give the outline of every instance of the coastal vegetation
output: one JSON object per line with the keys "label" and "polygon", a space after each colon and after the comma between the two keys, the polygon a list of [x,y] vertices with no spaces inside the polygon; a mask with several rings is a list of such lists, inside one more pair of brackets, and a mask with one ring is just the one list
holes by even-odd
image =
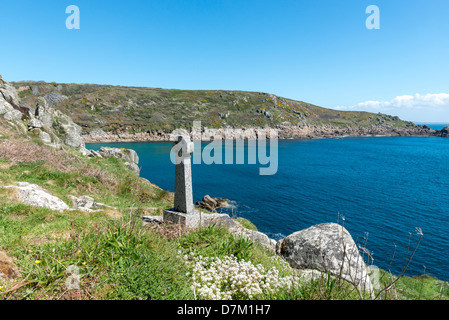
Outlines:
{"label": "coastal vegetation", "polygon": [[223,90],[187,90],[84,84],[65,84],[30,81],[11,83],[17,90],[23,104],[33,108],[39,97],[44,97],[51,106],[66,113],[88,133],[95,128],[99,128],[106,132],[141,133],[159,131],[168,132],[180,128],[191,129],[194,120],[201,121],[203,126],[211,128],[235,127],[275,127],[279,125],[327,125],[339,128],[354,127],[365,127],[384,124],[397,128],[414,127],[412,123],[386,114],[352,111],[341,111],[324,108],[305,102],[280,97],[269,93]]}
{"label": "coastal vegetation", "polygon": [[[74,210],[60,212],[44,208],[38,208],[18,202],[12,189],[0,188],[0,229],[1,271],[12,276],[0,279],[0,299],[199,299],[214,298],[209,295],[217,277],[209,281],[201,280],[200,275],[213,273],[212,262],[219,260],[222,271],[239,265],[244,270],[257,270],[260,274],[247,284],[253,291],[225,291],[235,299],[352,299],[369,298],[359,296],[351,285],[336,278],[325,276],[309,281],[298,281],[301,273],[289,267],[287,263],[266,248],[247,239],[233,235],[227,229],[213,225],[195,230],[183,229],[175,225],[143,222],[142,216],[156,214],[172,205],[172,194],[159,188],[130,171],[122,159],[85,157],[73,148],[58,150],[36,142],[11,128],[2,120],[2,140],[0,146],[0,179],[2,187],[20,181],[35,183],[47,189],[70,205],[69,195],[88,195],[110,206],[94,212]],[[377,299],[449,299],[449,292],[444,281],[425,276],[411,278],[403,276],[387,291],[383,292]],[[382,271],[382,289],[396,278],[386,271]],[[288,279],[292,285],[286,286],[275,285]],[[71,289],[68,285],[72,282],[79,285]]]}
{"label": "coastal vegetation", "polygon": [[[148,123],[139,116],[151,116],[156,126],[165,125],[188,126],[189,119],[172,99],[195,99],[199,117],[224,125],[212,115],[218,110],[217,99],[229,100],[239,113],[234,120],[228,112],[218,117],[240,126],[254,119],[252,112],[258,113],[263,121],[282,121],[292,109],[288,101],[271,95],[254,93],[126,88],[105,86],[17,83],[20,102],[10,84],[0,78],[1,103],[0,132],[0,299],[58,300],[62,299],[173,300],[233,298],[238,299],[324,300],[334,299],[353,300],[373,298],[361,292],[348,282],[324,272],[313,278],[306,271],[294,269],[281,257],[263,245],[232,233],[227,228],[214,224],[196,229],[155,221],[146,221],[144,217],[161,215],[163,210],[173,206],[173,194],[140,177],[122,157],[98,157],[84,147],[79,128],[65,113],[69,113],[86,128],[104,123],[113,128],[124,127],[129,119],[133,131]],[[374,298],[391,300],[449,299],[448,283],[425,275],[411,278],[403,275],[393,275],[387,270],[381,270]],[[21,201],[18,189],[12,186],[21,183],[35,185],[62,201],[68,209],[56,210]],[[336,113],[334,120],[350,122],[353,116],[361,117],[357,121],[392,121],[400,126],[400,120],[380,115],[374,120],[370,114]],[[327,116],[312,106],[298,102],[297,118],[331,120],[332,116]],[[74,205],[74,201],[87,197],[97,204],[89,208]],[[236,213],[234,219],[250,230],[256,230],[256,226]],[[146,108],[154,104],[153,98],[167,104],[157,105],[158,113],[147,113]],[[275,110],[261,104],[256,111],[250,100],[261,98]],[[117,110],[113,117],[108,108],[115,105]],[[39,112],[31,112],[36,105]],[[38,100],[33,104],[34,95]]]}

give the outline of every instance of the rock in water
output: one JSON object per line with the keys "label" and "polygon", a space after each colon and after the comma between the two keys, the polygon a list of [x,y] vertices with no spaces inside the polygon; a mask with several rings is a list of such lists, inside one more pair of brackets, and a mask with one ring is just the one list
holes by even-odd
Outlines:
{"label": "rock in water", "polygon": [[340,225],[333,223],[323,223],[294,233],[278,241],[276,248],[278,254],[284,257],[291,266],[298,269],[313,269],[329,273],[334,276],[341,277],[355,286],[372,294],[373,288],[364,262],[354,241],[348,231]]}
{"label": "rock in water", "polygon": [[228,206],[228,203],[229,199],[221,198],[213,198],[208,195],[205,195],[202,200],[201,202],[197,202],[196,204],[201,208],[203,208],[209,210],[213,212],[218,208],[224,208]]}

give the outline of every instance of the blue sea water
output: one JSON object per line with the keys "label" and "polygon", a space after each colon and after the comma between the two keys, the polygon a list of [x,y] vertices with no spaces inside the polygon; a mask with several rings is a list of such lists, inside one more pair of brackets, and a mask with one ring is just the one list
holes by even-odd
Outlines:
{"label": "blue sea water", "polygon": [[[194,201],[199,201],[206,195],[231,199],[234,207],[228,212],[251,220],[259,230],[277,239],[319,223],[330,222],[343,223],[356,242],[366,247],[372,254],[373,264],[382,269],[389,269],[397,275],[415,248],[419,237],[416,227],[422,229],[423,237],[405,274],[411,276],[425,273],[449,282],[449,139],[434,137],[346,137],[340,138],[301,140],[280,140],[278,146],[278,172],[273,176],[259,176],[259,168],[267,166],[246,164],[192,164]],[[169,156],[172,144],[167,142],[127,143],[87,144],[88,148],[98,150],[102,144],[113,147],[127,147],[136,150],[140,158],[141,175],[162,188],[174,191],[174,167]]]}

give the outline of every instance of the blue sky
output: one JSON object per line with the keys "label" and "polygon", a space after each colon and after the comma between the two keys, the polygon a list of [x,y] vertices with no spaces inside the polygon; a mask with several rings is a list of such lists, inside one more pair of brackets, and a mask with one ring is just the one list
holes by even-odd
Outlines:
{"label": "blue sky", "polygon": [[[187,89],[219,89],[263,91],[325,107],[346,110],[363,110],[393,114],[407,120],[426,122],[449,122],[449,0],[344,0],[271,1],[261,0],[161,0],[157,1],[137,0],[120,1],[90,0],[44,0],[40,1],[3,1],[0,22],[2,33],[2,47],[0,51],[0,73],[7,81],[40,80],[73,83],[89,83]],[[80,8],[80,30],[66,29],[66,8],[71,4]],[[380,10],[380,30],[366,29],[365,21],[369,15],[364,12],[369,5],[377,5]]]}

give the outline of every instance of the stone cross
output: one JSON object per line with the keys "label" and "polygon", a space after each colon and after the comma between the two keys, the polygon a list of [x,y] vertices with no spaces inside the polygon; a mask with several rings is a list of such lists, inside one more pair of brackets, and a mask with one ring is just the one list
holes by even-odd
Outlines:
{"label": "stone cross", "polygon": [[201,216],[197,210],[196,211],[193,204],[192,185],[191,162],[190,156],[193,152],[194,148],[194,144],[190,140],[189,136],[182,135],[177,137],[172,150],[176,153],[175,166],[174,208],[164,210],[163,216],[163,220],[169,222],[179,224],[188,227],[198,227],[201,223]]}
{"label": "stone cross", "polygon": [[194,208],[193,205],[192,182],[191,161],[190,156],[193,152],[194,148],[194,144],[190,140],[189,136],[178,136],[177,140],[174,144],[175,150],[179,150],[176,155],[175,173],[174,202],[174,209],[175,211],[188,214],[193,212]]}

